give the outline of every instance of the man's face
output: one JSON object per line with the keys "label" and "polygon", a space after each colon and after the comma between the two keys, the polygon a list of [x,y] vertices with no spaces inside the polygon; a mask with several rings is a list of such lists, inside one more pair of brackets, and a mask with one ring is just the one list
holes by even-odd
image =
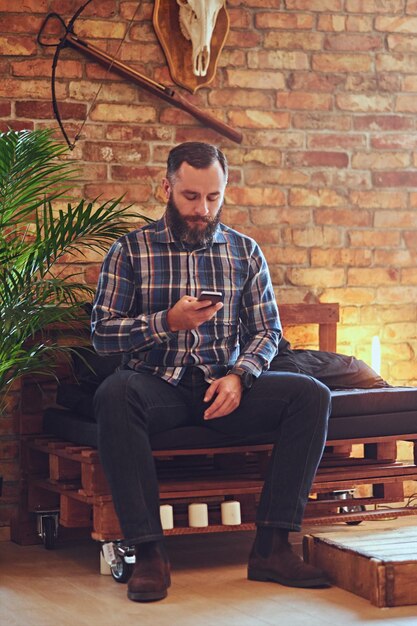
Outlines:
{"label": "man's face", "polygon": [[167,199],[167,216],[169,225],[176,236],[186,243],[193,245],[206,245],[210,240],[219,221],[226,183],[225,176],[219,162],[217,161],[206,169],[197,169],[184,162],[180,167],[171,183],[165,178],[163,182],[163,186]]}

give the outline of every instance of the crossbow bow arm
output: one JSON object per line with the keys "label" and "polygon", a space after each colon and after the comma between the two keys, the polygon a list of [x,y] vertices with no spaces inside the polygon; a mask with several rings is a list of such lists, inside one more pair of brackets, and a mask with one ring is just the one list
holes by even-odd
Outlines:
{"label": "crossbow bow arm", "polygon": [[240,144],[243,138],[241,133],[207,113],[197,107],[171,89],[143,75],[127,65],[113,58],[103,51],[77,37],[73,32],[73,26],[76,19],[91,0],[90,0],[77,11],[67,26],[58,14],[52,13],[47,16],[38,35],[38,40],[41,45],[51,46],[53,44],[46,44],[42,38],[46,24],[51,18],[58,19],[65,29],[65,33],[56,48],[52,69],[52,97],[54,113],[63,134],[70,148],[74,148],[77,138],[71,143],[65,130],[59,112],[55,91],[55,77],[59,54],[62,48],[68,46],[79,51],[88,57],[100,63],[109,70],[113,70],[126,78],[130,79],[147,91],[174,106],[188,113],[204,125],[213,129],[235,142]]}

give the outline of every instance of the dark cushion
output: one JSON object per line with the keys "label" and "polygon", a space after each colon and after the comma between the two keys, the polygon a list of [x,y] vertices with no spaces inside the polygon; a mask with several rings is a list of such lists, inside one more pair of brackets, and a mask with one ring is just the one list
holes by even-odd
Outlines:
{"label": "dark cushion", "polygon": [[[409,434],[417,431],[417,388],[399,388],[391,387],[382,389],[332,391],[332,411],[329,423],[328,439],[360,439],[366,437]],[[204,427],[189,426],[170,430],[152,436],[151,441],[153,449],[199,448],[232,445],[243,445],[251,443],[272,443],[275,437],[274,433],[265,433],[256,437],[238,439],[222,435]],[[63,409],[47,409],[44,414],[43,431],[78,444],[97,446],[97,425],[90,419],[83,419],[82,415]]]}
{"label": "dark cushion", "polygon": [[[329,423],[328,439],[347,439],[412,433],[417,430],[417,388],[388,386],[386,382],[362,361],[347,356],[317,351],[303,351],[291,350],[288,343],[283,349],[281,356],[274,359],[270,369],[277,371],[293,371],[313,375],[329,386],[346,387],[332,390],[332,411]],[[74,372],[77,384],[59,384],[57,400],[64,409],[47,409],[44,415],[43,431],[78,444],[97,446],[97,428],[93,413],[93,397],[98,385],[120,365],[120,355],[101,357],[89,348],[76,348],[73,352]],[[275,433],[265,433],[257,437],[239,439],[216,433],[208,428],[191,426],[174,429],[152,436],[151,443],[154,449],[198,448],[257,443],[273,443]],[[351,389],[355,383],[361,386],[374,388]]]}

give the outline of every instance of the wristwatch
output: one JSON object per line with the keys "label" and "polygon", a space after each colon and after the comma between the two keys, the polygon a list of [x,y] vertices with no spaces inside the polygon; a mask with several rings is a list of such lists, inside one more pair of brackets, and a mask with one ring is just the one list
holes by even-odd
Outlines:
{"label": "wristwatch", "polygon": [[239,367],[235,367],[229,371],[228,374],[235,374],[239,376],[241,381],[242,389],[246,390],[250,389],[252,386],[254,377],[253,374],[246,370],[242,368]]}

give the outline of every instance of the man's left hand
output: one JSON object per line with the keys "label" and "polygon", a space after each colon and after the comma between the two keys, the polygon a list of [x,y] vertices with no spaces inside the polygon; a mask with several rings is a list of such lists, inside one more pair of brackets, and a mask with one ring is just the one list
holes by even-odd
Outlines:
{"label": "man's left hand", "polygon": [[225,416],[229,414],[239,406],[243,392],[240,377],[235,374],[230,374],[214,381],[210,386],[205,394],[204,401],[209,402],[217,395],[213,402],[207,409],[204,414],[204,420],[214,419]]}

